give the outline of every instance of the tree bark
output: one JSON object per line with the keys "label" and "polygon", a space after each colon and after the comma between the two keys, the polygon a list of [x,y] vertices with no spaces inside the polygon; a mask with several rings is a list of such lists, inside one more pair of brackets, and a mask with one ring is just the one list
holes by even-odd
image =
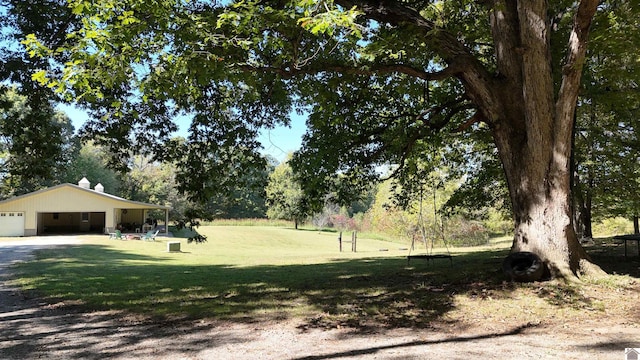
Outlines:
{"label": "tree bark", "polygon": [[572,171],[574,174],[574,181],[572,185],[572,190],[573,200],[572,204],[573,214],[573,222],[574,230],[578,238],[578,239],[586,238],[586,226],[584,221],[585,219],[585,200],[582,191],[582,187],[579,182],[580,180],[577,174]]}
{"label": "tree bark", "polygon": [[[550,270],[552,276],[568,278],[594,269],[585,262],[589,257],[579,243],[572,222],[570,195],[570,161],[574,115],[589,26],[598,2],[585,0],[580,3],[576,13],[561,85],[558,94],[554,96],[551,65],[550,44],[551,31],[547,15],[547,1],[513,1],[505,0],[494,3],[493,18],[494,38],[498,39],[496,54],[499,67],[506,75],[504,81],[513,85],[504,87],[510,91],[520,85],[521,102],[503,105],[505,118],[493,120],[492,129],[508,182],[513,209],[515,230],[512,251],[530,251],[540,256]],[[516,28],[519,39],[506,38],[510,35],[499,35],[500,28]],[[517,44],[513,49],[505,48]]]}

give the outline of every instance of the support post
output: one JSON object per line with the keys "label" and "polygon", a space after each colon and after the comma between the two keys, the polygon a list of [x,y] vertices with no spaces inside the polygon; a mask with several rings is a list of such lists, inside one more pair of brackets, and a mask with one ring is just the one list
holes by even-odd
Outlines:
{"label": "support post", "polygon": [[339,235],[338,239],[339,243],[339,249],[341,253],[342,251],[342,232],[340,232]]}
{"label": "support post", "polygon": [[356,252],[356,246],[357,236],[357,232],[355,231],[353,232],[352,233],[352,252]]}
{"label": "support post", "polygon": [[169,210],[167,209],[165,209],[165,235],[168,236],[169,234]]}

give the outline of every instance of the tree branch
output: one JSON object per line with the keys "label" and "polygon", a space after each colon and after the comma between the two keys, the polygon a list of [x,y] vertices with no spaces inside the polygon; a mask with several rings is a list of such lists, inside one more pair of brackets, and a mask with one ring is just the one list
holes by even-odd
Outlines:
{"label": "tree branch", "polygon": [[[555,132],[557,141],[556,146],[562,144],[564,139],[569,138],[572,131],[573,123],[573,116],[577,102],[582,71],[583,66],[586,53],[590,27],[599,2],[599,0],[582,0],[579,4],[574,19],[573,28],[570,35],[566,60],[563,70],[562,81],[555,107],[556,123],[556,127]],[[570,142],[565,142],[565,147],[555,150],[568,154],[570,150],[566,148]]]}
{"label": "tree branch", "polygon": [[518,27],[517,12],[517,6],[515,1],[503,0],[493,0],[491,5],[490,18],[498,71],[500,75],[506,77],[513,86],[521,88],[522,80],[521,58],[522,46],[520,42],[520,31]]}
{"label": "tree branch", "polygon": [[331,65],[315,67],[308,67],[298,68],[291,66],[280,67],[266,66],[255,66],[248,64],[240,64],[233,67],[243,71],[254,72],[270,72],[275,73],[287,79],[302,75],[310,75],[328,72],[368,76],[395,73],[401,73],[427,81],[435,81],[447,79],[462,71],[461,66],[451,66],[439,71],[431,72],[416,68],[409,65],[401,64],[376,65],[368,67],[357,67],[341,65]]}
{"label": "tree branch", "polygon": [[480,113],[476,112],[475,114],[464,123],[459,126],[454,132],[455,133],[463,132],[464,131],[474,124],[483,121],[482,116]]}
{"label": "tree branch", "polygon": [[474,57],[466,46],[451,33],[435,25],[433,21],[426,19],[416,10],[409,7],[398,1],[384,0],[335,0],[336,4],[348,9],[356,7],[363,12],[365,18],[399,27],[405,27],[411,31],[421,31],[426,41],[433,50],[441,56],[448,65],[457,71],[451,74],[459,79],[466,88],[468,96],[483,114],[485,119],[489,121],[500,119],[502,114],[500,103],[500,96],[496,94],[494,90],[493,77],[480,61]]}

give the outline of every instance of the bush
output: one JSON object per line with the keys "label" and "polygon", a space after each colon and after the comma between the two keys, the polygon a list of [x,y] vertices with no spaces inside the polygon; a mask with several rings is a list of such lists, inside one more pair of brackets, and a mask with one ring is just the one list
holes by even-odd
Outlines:
{"label": "bush", "polygon": [[619,217],[601,220],[599,223],[593,223],[593,234],[598,236],[605,237],[616,235],[626,234],[630,234],[634,232],[633,223],[631,220],[625,218]]}
{"label": "bush", "polygon": [[455,217],[446,221],[445,236],[448,245],[457,246],[477,246],[486,245],[489,243],[490,231],[484,227],[484,226],[481,222],[477,221],[468,220],[461,217]]}
{"label": "bush", "polygon": [[355,226],[358,231],[372,231],[373,226],[372,225],[371,216],[367,213],[356,213],[353,217],[353,221],[355,222]]}
{"label": "bush", "polygon": [[483,222],[484,227],[493,234],[500,235],[505,235],[509,234],[513,232],[514,226],[513,220],[506,216],[501,212],[494,209],[489,209],[487,217]]}
{"label": "bush", "polygon": [[354,219],[342,214],[335,214],[330,216],[330,220],[333,227],[340,230],[357,230],[356,225]]}
{"label": "bush", "polygon": [[264,226],[283,227],[287,227],[293,225],[291,220],[256,218],[231,218],[229,219],[217,219],[209,221],[205,221],[201,222],[202,225],[211,226]]}

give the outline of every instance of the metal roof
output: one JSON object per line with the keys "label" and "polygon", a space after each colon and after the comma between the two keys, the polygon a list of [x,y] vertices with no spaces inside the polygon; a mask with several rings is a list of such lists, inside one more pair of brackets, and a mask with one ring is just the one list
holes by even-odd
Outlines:
{"label": "metal roof", "polygon": [[93,190],[88,188],[84,188],[75,184],[67,183],[62,184],[58,185],[15,197],[1,201],[0,200],[0,204],[4,204],[8,203],[29,197],[35,196],[62,188],[67,187],[77,191],[82,191],[90,193],[96,196],[102,197],[121,202],[131,205],[135,205],[139,208],[164,209],[166,210],[171,209],[171,206],[158,205],[130,200],[126,199],[110,194]]}

